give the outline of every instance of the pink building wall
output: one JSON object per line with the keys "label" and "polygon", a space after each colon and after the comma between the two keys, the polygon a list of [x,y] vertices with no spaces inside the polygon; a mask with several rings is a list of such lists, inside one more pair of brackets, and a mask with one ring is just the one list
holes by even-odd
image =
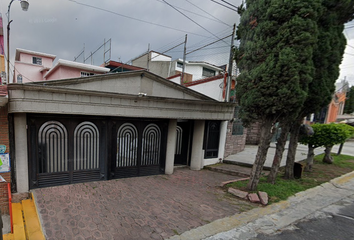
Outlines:
{"label": "pink building wall", "polygon": [[4,31],[3,26],[3,21],[1,13],[0,15],[0,54],[3,55],[4,55],[4,40],[3,29]]}
{"label": "pink building wall", "polygon": [[54,59],[47,57],[42,56],[38,56],[30,54],[24,53],[20,53],[19,61],[22,62],[33,64],[32,61],[33,57],[37,57],[42,58],[42,66],[47,68],[51,68],[53,65],[53,61]]}
{"label": "pink building wall", "polygon": [[77,78],[81,77],[81,72],[85,72],[99,74],[102,74],[94,71],[89,71],[71,67],[65,66],[58,66],[56,69],[45,77],[45,80],[53,80],[62,79]]}
{"label": "pink building wall", "polygon": [[17,77],[20,73],[22,76],[22,83],[37,81],[43,80],[43,74],[39,71],[44,67],[40,65],[28,64],[29,63],[16,62],[15,68],[14,81],[12,82],[17,83]]}

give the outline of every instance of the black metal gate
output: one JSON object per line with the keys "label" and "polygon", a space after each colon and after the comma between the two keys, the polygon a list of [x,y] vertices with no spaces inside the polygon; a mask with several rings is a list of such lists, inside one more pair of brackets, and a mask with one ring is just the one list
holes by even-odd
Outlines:
{"label": "black metal gate", "polygon": [[166,149],[167,125],[166,121],[134,120],[103,117],[56,115],[28,115],[28,141],[30,189],[51,186],[83,182],[105,180],[112,178],[131,177],[163,173]]}
{"label": "black metal gate", "polygon": [[164,172],[167,135],[167,122],[155,120],[137,121],[132,120],[130,121],[119,121],[113,122],[112,133],[112,142],[116,147],[112,149],[112,156],[116,156],[112,159],[111,166],[111,178],[119,178],[141,176],[160,174]]}
{"label": "black metal gate", "polygon": [[219,143],[220,133],[220,121],[206,121],[205,126],[204,148],[205,152],[204,157],[207,158],[217,158],[218,156]]}
{"label": "black metal gate", "polygon": [[181,122],[177,122],[176,137],[176,142],[175,157],[174,164],[177,165],[188,165],[189,163],[190,148],[191,136],[191,126],[192,128],[191,122],[187,121],[179,121]]}

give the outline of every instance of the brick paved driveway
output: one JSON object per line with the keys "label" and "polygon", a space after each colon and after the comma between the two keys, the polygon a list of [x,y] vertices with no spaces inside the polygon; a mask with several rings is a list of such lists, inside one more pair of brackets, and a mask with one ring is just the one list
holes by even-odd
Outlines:
{"label": "brick paved driveway", "polygon": [[219,186],[221,182],[233,179],[236,177],[206,170],[198,171],[192,171],[188,169],[176,169],[173,175],[162,175],[86,183],[39,189],[33,190],[36,200],[39,213],[47,239],[129,239],[164,239],[184,232],[223,217],[229,216],[252,207],[249,203],[235,199],[224,192]]}

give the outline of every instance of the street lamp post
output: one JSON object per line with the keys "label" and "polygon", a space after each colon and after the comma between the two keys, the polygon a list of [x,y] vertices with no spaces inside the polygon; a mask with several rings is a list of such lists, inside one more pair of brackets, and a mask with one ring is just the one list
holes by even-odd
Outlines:
{"label": "street lamp post", "polygon": [[[10,82],[10,49],[9,51],[10,46],[9,42],[10,36],[9,38],[10,32],[10,25],[13,20],[10,21],[10,11],[11,5],[14,1],[15,0],[11,0],[11,1],[8,6],[7,17],[8,22],[7,27],[7,84],[11,83]],[[27,0],[20,0],[21,7],[23,11],[27,11],[29,6],[29,4]]]}

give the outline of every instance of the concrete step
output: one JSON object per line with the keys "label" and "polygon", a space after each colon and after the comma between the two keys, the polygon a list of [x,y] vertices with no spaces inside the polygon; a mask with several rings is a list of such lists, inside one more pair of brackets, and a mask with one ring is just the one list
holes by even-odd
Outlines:
{"label": "concrete step", "polygon": [[45,238],[42,232],[42,230],[38,217],[36,208],[33,199],[27,199],[22,201],[25,225],[26,235],[29,240],[45,240]]}
{"label": "concrete step", "polygon": [[221,163],[219,164],[218,164],[206,166],[204,168],[209,170],[226,174],[234,176],[242,177],[243,178],[248,177],[250,176],[251,168],[241,166],[233,164]]}
{"label": "concrete step", "polygon": [[23,215],[22,203],[12,203],[13,224],[13,235],[14,239],[19,240],[26,240],[25,229]]}
{"label": "concrete step", "polygon": [[26,199],[19,203],[12,203],[13,225],[13,233],[3,235],[3,240],[45,240],[40,223],[38,217],[36,208],[33,199]]}

